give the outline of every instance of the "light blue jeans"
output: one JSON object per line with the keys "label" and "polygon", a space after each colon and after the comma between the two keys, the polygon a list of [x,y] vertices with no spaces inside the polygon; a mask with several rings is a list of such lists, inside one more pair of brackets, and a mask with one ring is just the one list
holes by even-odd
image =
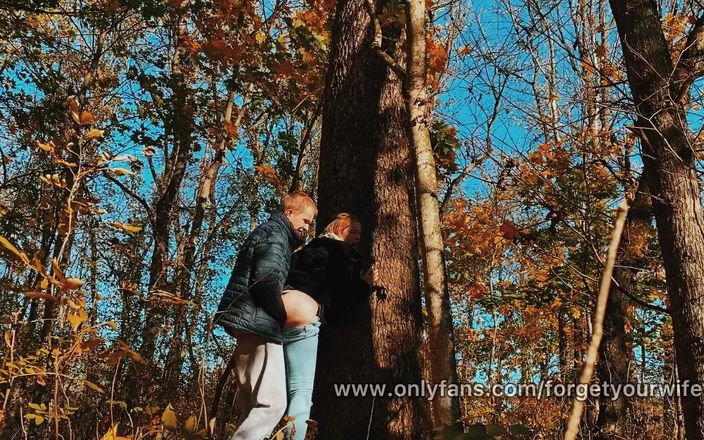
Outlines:
{"label": "light blue jeans", "polygon": [[[317,356],[318,338],[320,326],[320,321],[317,317],[313,322],[304,326],[286,329],[283,333],[283,346],[286,374],[286,381],[288,396],[288,406],[285,414],[295,417],[294,425],[296,434],[291,438],[295,440],[304,440],[307,427],[306,421],[309,417],[312,404],[312,396],[315,374]],[[291,435],[289,430],[287,437]]]}

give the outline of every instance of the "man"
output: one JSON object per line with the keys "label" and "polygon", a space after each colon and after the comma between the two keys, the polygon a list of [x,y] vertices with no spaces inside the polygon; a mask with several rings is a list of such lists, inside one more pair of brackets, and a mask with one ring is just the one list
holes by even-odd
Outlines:
{"label": "man", "polygon": [[269,435],[285,412],[287,404],[286,376],[282,342],[282,327],[287,318],[281,295],[288,272],[292,252],[301,245],[317,213],[317,209],[311,197],[302,191],[287,196],[283,199],[281,212],[275,213],[249,235],[239,253],[229,281],[218,308],[215,321],[238,341],[234,352],[238,385],[237,403],[242,421],[230,440],[259,440]]}

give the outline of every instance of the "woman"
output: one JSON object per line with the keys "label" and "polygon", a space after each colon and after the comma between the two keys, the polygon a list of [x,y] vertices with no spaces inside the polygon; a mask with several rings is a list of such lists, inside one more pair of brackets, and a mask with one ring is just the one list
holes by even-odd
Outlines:
{"label": "woman", "polygon": [[295,417],[295,440],[303,440],[307,429],[306,421],[309,417],[315,373],[319,328],[322,322],[336,322],[346,311],[354,310],[354,306],[368,299],[376,276],[371,268],[364,270],[362,260],[356,249],[361,237],[361,224],[355,215],[340,212],[325,229],[323,233],[293,255],[285,289],[282,297],[287,315],[283,336],[288,395],[287,415]]}

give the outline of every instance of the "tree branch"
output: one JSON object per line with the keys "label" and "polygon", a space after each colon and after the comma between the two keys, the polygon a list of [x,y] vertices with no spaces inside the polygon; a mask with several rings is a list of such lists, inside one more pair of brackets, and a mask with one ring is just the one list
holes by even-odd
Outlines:
{"label": "tree branch", "polygon": [[375,10],[374,0],[366,0],[365,5],[370,17],[372,23],[374,34],[374,39],[372,43],[372,49],[387,65],[399,78],[401,81],[405,81],[405,69],[392,57],[382,49],[382,43],[383,35],[381,25]]}
{"label": "tree branch", "polygon": [[688,36],[686,46],[680,57],[675,67],[673,76],[674,84],[680,88],[677,94],[676,103],[683,104],[688,101],[690,88],[694,81],[704,74],[704,14],[698,18]]}
{"label": "tree branch", "polygon": [[440,203],[440,208],[439,208],[441,215],[445,213],[449,200],[450,200],[455,189],[464,179],[467,176],[481,163],[480,160],[473,160],[455,177],[452,180],[449,184],[444,194]]}
{"label": "tree branch", "polygon": [[639,306],[643,308],[662,313],[670,315],[670,310],[656,305],[650,304],[634,295],[633,293],[625,289],[617,283],[615,279],[612,278],[612,281],[617,289],[632,301]]}
{"label": "tree branch", "polygon": [[[621,237],[626,220],[628,205],[625,200],[618,209],[615,223],[611,235],[611,241],[608,249],[607,260],[602,276],[593,323],[593,331],[585,362],[578,382],[581,386],[585,386],[591,382],[603,333],[603,324],[612,276]],[[579,426],[584,407],[584,400],[574,398],[571,413],[568,422],[568,426],[564,436],[564,440],[575,440],[579,431]]]}
{"label": "tree branch", "polygon": [[121,182],[115,178],[106,173],[103,173],[102,176],[111,181],[121,188],[125,193],[129,195],[137,201],[143,206],[147,213],[150,223],[153,225],[154,222],[153,215],[151,208],[147,202],[140,196],[131,190]]}

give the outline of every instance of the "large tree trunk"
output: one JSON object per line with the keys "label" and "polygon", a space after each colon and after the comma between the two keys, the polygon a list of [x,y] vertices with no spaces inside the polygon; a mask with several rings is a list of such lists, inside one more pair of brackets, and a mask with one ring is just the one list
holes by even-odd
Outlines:
{"label": "large tree trunk", "polygon": [[[642,139],[643,161],[651,193],[659,240],[665,265],[668,291],[670,297],[677,364],[682,382],[704,383],[704,238],[700,185],[694,165],[694,154],[690,145],[684,106],[681,101],[688,96],[687,83],[671,81],[680,73],[694,75],[695,71],[678,72],[689,65],[688,54],[700,55],[701,37],[689,42],[676,73],[661,26],[656,3],[650,0],[634,0],[626,1],[610,0],[617,25],[629,81],[638,115],[637,127]],[[689,440],[704,440],[704,397],[682,397],[686,435]],[[702,27],[701,18],[697,23],[697,30]]]}
{"label": "large tree trunk", "polygon": [[[335,394],[334,384],[355,383],[387,384],[387,394],[394,383],[421,383],[420,351],[421,313],[414,213],[414,202],[411,160],[401,82],[371,50],[370,19],[363,0],[343,0],[337,5],[323,114],[318,199],[320,208],[318,223],[322,228],[335,212],[348,211],[358,213],[363,225],[363,248],[370,249],[381,276],[378,284],[385,286],[384,292],[373,297],[370,304],[334,327],[322,327],[312,417],[319,421],[319,439],[423,439],[429,437],[427,404],[421,398],[357,397],[340,397]],[[396,40],[401,32],[397,29],[386,29],[387,42]],[[398,52],[398,46],[389,49]]]}
{"label": "large tree trunk", "polygon": [[[626,324],[629,314],[628,310],[629,300],[624,292],[634,292],[635,278],[638,272],[635,268],[640,266],[647,251],[647,240],[650,228],[651,210],[650,195],[644,174],[640,180],[624,229],[619,251],[617,266],[615,266],[604,319],[604,334],[600,348],[599,359],[597,366],[597,374],[601,382],[613,384],[625,384],[630,382],[629,373],[632,367],[632,342]],[[598,439],[624,438],[628,425],[628,399],[619,395],[614,401],[611,397],[601,396],[599,403],[599,413],[597,421]]]}
{"label": "large tree trunk", "polygon": [[[457,380],[456,365],[452,332],[452,321],[443,255],[444,245],[441,228],[440,210],[437,196],[438,184],[429,130],[430,120],[426,80],[427,71],[426,64],[427,59],[425,26],[426,10],[425,0],[409,0],[406,5],[407,63],[405,85],[407,96],[407,105],[410,118],[410,134],[415,154],[414,162],[416,167],[416,185],[419,213],[423,263],[424,289],[426,294],[428,322],[428,343],[430,347],[430,367],[431,383],[438,384],[445,380],[454,384]],[[433,420],[435,425],[444,426],[452,426],[459,417],[459,398],[443,395],[435,398],[432,403]]]}

